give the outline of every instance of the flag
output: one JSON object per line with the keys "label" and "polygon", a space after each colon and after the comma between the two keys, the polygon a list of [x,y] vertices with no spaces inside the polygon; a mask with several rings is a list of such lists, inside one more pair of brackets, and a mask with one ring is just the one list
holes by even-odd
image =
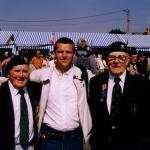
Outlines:
{"label": "flag", "polygon": [[50,44],[54,45],[55,41],[55,37],[54,33],[51,33],[50,42]]}
{"label": "flag", "polygon": [[7,39],[6,44],[13,44],[14,40],[14,35],[13,34]]}

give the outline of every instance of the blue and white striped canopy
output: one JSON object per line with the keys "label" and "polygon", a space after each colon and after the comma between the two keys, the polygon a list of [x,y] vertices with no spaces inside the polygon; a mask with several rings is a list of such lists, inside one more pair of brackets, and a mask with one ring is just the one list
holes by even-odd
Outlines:
{"label": "blue and white striped canopy", "polygon": [[136,47],[138,50],[143,51],[150,51],[150,35],[141,35],[121,34],[116,34],[102,33],[98,33],[72,32],[54,32],[56,33],[50,32],[35,32],[17,31],[0,31],[0,48],[2,47],[11,48],[13,47],[13,43],[12,45],[7,45],[6,42],[9,37],[13,34],[14,36],[14,42],[15,46],[27,48],[37,47],[51,49],[49,50],[53,50],[53,45],[50,44],[50,40],[53,33],[55,41],[61,37],[67,37],[72,39],[75,43],[75,45],[80,38],[84,38],[89,44],[89,46],[94,47],[99,47],[101,48],[106,47],[112,43],[116,41],[121,41],[127,43],[129,47]]}

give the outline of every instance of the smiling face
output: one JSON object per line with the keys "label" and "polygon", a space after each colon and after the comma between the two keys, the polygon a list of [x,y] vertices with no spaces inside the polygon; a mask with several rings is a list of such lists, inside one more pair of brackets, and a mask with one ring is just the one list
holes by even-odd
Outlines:
{"label": "smiling face", "polygon": [[14,87],[19,89],[25,87],[29,79],[29,66],[27,64],[23,64],[21,65],[17,65],[12,68],[9,72],[9,75],[8,76],[10,81]]}
{"label": "smiling face", "polygon": [[129,61],[129,55],[127,53],[123,52],[112,52],[107,56],[106,60],[108,68],[110,72],[113,76],[118,76],[122,74],[126,69]]}
{"label": "smiling face", "polygon": [[74,47],[72,44],[62,43],[57,43],[57,47],[55,51],[54,52],[54,58],[56,61],[56,67],[58,70],[59,71],[62,73],[63,73],[70,69],[71,65],[72,65],[72,61],[75,54]]}

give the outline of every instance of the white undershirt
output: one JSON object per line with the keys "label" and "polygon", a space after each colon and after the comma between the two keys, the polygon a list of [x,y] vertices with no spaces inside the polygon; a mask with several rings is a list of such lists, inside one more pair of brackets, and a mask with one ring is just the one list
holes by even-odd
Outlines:
{"label": "white undershirt", "polygon": [[[111,103],[112,93],[113,87],[115,83],[114,82],[114,75],[113,77],[110,73],[109,76],[108,84],[107,99],[107,106],[109,114],[110,114],[111,107]],[[119,83],[121,87],[122,93],[123,93],[125,78],[126,74],[126,70],[122,75],[119,76],[121,80]]]}
{"label": "white undershirt", "polygon": [[[12,98],[13,105],[14,109],[15,127],[15,134],[14,132],[15,142],[17,144],[19,144],[20,138],[19,134],[20,136],[20,94],[18,94],[19,89],[14,88],[14,87],[11,83],[10,81],[8,82]],[[24,88],[25,94],[24,94],[26,101],[28,109],[29,125],[29,141],[33,138],[34,134],[33,121],[33,115],[32,108],[28,93],[27,92],[26,88]]]}
{"label": "white undershirt", "polygon": [[46,109],[46,112],[44,116],[44,120],[43,122],[52,128],[53,128],[60,131],[65,131],[72,130],[78,127],[79,125],[79,121],[77,105],[77,91],[73,81],[73,69],[71,68],[70,70],[63,74],[60,74],[55,68],[52,74],[51,85],[50,85],[48,101]]}

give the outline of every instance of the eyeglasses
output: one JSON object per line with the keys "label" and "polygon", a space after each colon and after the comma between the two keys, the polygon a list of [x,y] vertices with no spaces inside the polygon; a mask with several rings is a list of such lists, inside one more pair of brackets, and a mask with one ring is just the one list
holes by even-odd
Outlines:
{"label": "eyeglasses", "polygon": [[108,57],[107,55],[107,60],[110,61],[115,61],[117,59],[119,62],[124,63],[128,57],[129,56],[121,55],[118,56],[110,55]]}

